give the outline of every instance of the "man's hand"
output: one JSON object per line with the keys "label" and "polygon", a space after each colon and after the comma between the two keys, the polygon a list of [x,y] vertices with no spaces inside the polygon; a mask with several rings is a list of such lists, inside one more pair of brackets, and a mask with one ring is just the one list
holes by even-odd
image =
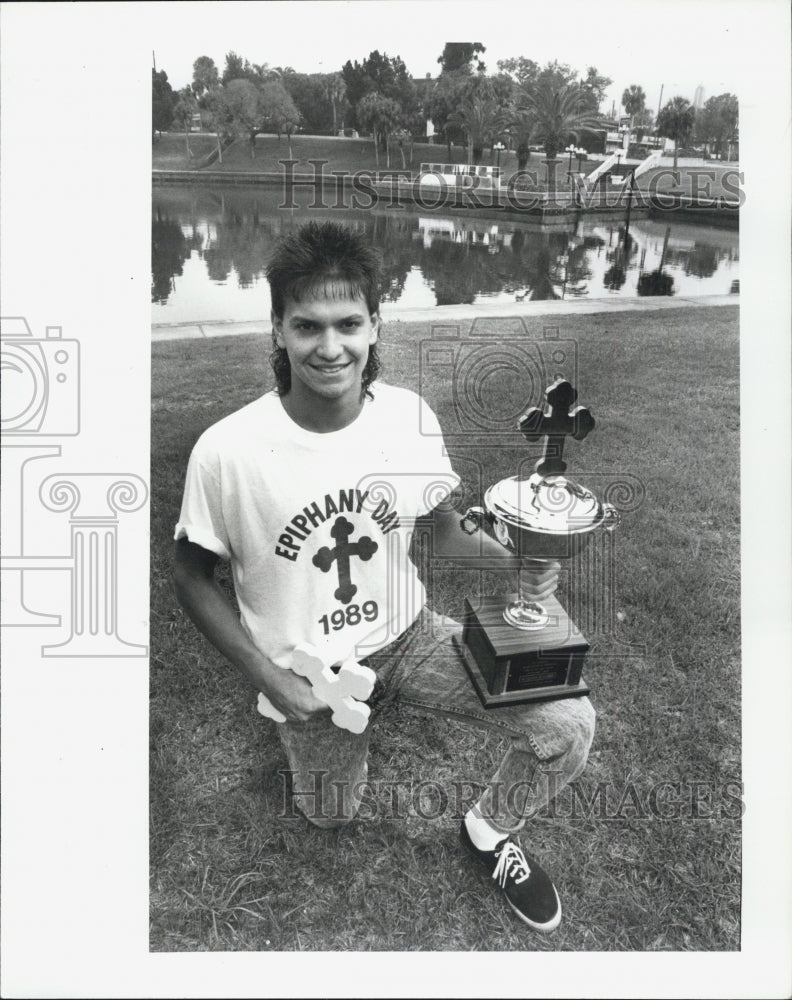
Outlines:
{"label": "man's hand", "polygon": [[311,683],[305,678],[299,676],[290,669],[277,668],[263,688],[263,692],[273,705],[290,721],[303,722],[321,713],[329,713],[331,708],[315,696]]}

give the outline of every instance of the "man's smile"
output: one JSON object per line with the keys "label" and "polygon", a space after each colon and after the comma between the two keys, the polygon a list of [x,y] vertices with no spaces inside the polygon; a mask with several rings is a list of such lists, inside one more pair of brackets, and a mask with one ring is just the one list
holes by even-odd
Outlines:
{"label": "man's smile", "polygon": [[353,363],[349,360],[348,362],[332,364],[320,364],[314,363],[308,364],[312,369],[326,375],[331,375],[343,371]]}

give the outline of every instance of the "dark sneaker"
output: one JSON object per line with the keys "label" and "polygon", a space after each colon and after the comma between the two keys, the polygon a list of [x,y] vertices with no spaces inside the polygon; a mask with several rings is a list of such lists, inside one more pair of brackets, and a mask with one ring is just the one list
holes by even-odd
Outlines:
{"label": "dark sneaker", "polygon": [[463,819],[459,836],[464,846],[489,869],[491,876],[503,890],[507,901],[518,917],[535,930],[546,932],[552,931],[559,925],[561,918],[561,905],[555,888],[550,878],[532,858],[526,856],[519,845],[509,837],[500,842],[494,851],[481,851],[473,844]]}

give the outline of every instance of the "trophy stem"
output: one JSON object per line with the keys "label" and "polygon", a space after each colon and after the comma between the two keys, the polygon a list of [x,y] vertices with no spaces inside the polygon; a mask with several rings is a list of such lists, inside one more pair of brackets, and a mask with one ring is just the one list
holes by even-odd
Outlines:
{"label": "trophy stem", "polygon": [[507,604],[503,612],[503,618],[511,626],[524,630],[537,630],[546,626],[550,617],[544,606],[538,603],[519,599]]}

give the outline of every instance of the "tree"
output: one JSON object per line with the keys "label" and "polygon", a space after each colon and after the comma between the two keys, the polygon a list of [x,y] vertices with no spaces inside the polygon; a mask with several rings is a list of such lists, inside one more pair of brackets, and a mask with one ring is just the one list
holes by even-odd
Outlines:
{"label": "tree", "polygon": [[634,117],[645,109],[645,92],[639,85],[633,84],[624,90],[621,98],[621,102],[627,115]]}
{"label": "tree", "polygon": [[352,107],[352,120],[357,125],[356,108],[360,101],[375,90],[374,82],[365,70],[363,66],[356,61],[353,63],[349,60],[343,65],[341,73],[345,84],[347,97]]}
{"label": "tree", "polygon": [[540,70],[539,65],[531,60],[522,56],[498,61],[497,66],[500,71],[510,76],[519,87],[529,89],[537,83]]}
{"label": "tree", "polygon": [[171,86],[168,82],[167,74],[164,70],[156,71],[152,69],[152,138],[156,132],[161,132],[167,129],[172,122],[175,97]]}
{"label": "tree", "polygon": [[[237,79],[244,79],[246,75],[246,60],[233,51],[229,51],[225,57],[225,65],[222,76],[222,83],[224,86],[232,80]],[[249,63],[247,63],[248,68],[249,70]]]}
{"label": "tree", "polygon": [[[598,121],[593,115],[584,110],[585,98],[580,87],[576,85],[555,86],[552,82],[552,77],[548,76],[531,92],[523,94],[520,106],[530,121],[532,138],[543,143],[547,160],[554,160],[567,141],[579,142],[582,132],[598,127]],[[552,187],[554,175],[548,167],[548,179]]]}
{"label": "tree", "polygon": [[695,130],[698,141],[714,145],[715,154],[721,154],[724,143],[731,143],[736,140],[738,133],[739,110],[737,97],[729,92],[710,98],[696,116]]}
{"label": "tree", "polygon": [[673,168],[676,172],[678,165],[678,148],[680,144],[685,144],[689,139],[695,123],[695,108],[684,98],[678,96],[669,101],[661,110],[657,118],[657,131],[659,135],[674,139],[674,157]]}
{"label": "tree", "polygon": [[464,131],[468,146],[468,162],[472,164],[480,161],[483,149],[504,126],[504,121],[500,111],[500,107],[495,99],[490,83],[487,79],[481,86],[469,86],[462,97],[456,110],[449,115],[448,123],[459,127]]}
{"label": "tree", "polygon": [[346,97],[346,87],[341,73],[331,74],[307,74],[291,71],[281,73],[280,81],[292,99],[301,117],[301,123],[308,132],[316,134],[335,134],[342,123],[349,107]]}
{"label": "tree", "polygon": [[581,88],[583,96],[583,110],[593,114],[598,113],[606,91],[613,81],[609,78],[600,74],[595,67],[588,67],[586,75],[581,84]]}
{"label": "tree", "polygon": [[532,136],[532,118],[526,110],[512,107],[506,122],[506,127],[513,143],[517,158],[517,170],[522,171],[526,169],[530,156],[530,144]]}
{"label": "tree", "polygon": [[561,64],[555,60],[548,62],[538,75],[536,82],[536,86],[548,87],[558,89],[562,87],[570,87],[574,85],[578,82],[576,70],[567,64]]}
{"label": "tree", "polygon": [[483,53],[487,50],[481,42],[446,42],[443,52],[437,61],[441,66],[441,73],[454,72],[461,70],[469,74],[472,72],[472,64],[475,59],[477,73],[485,73],[486,66],[479,57],[479,53]]}
{"label": "tree", "polygon": [[414,100],[414,86],[404,62],[399,56],[391,57],[374,50],[363,63],[363,68],[374,84],[375,91],[394,100],[401,105],[405,111]]}
{"label": "tree", "polygon": [[224,88],[217,86],[210,90],[205,97],[206,109],[206,122],[210,130],[216,134],[218,160],[222,165],[222,151],[235,137],[235,126],[232,108],[228,100],[228,96]]}
{"label": "tree", "polygon": [[280,79],[281,75],[281,71],[271,68],[266,62],[261,64],[248,64],[246,60],[245,65],[246,72],[244,77],[259,85],[260,84],[275,79]]}
{"label": "tree", "polygon": [[255,140],[257,135],[264,130],[264,114],[259,90],[251,81],[244,79],[232,79],[225,85],[224,90],[227,107],[230,114],[230,126],[236,135],[247,135],[250,142],[251,159],[255,159]]}
{"label": "tree", "polygon": [[645,134],[652,132],[654,123],[654,117],[653,112],[649,109],[645,108],[635,113],[632,116],[633,125],[638,141],[642,139]]}
{"label": "tree", "polygon": [[378,148],[381,144],[386,150],[386,166],[390,167],[389,156],[388,136],[400,125],[401,113],[399,106],[394,100],[377,93],[370,93],[361,100],[358,106],[358,118],[364,128],[371,128],[374,142],[376,163],[379,169],[379,155]]}
{"label": "tree", "polygon": [[332,107],[333,125],[333,135],[337,135],[337,109],[346,96],[346,85],[342,76],[340,73],[332,73],[325,77],[324,85],[325,93]]}
{"label": "tree", "polygon": [[547,79],[530,92],[523,93],[520,106],[527,114],[531,122],[531,132],[534,139],[543,142],[547,159],[554,159],[569,140],[580,141],[581,132],[596,128],[599,123],[594,116],[584,111],[585,98],[580,87],[576,85],[563,85],[557,88]]}
{"label": "tree", "polygon": [[299,125],[300,114],[294,102],[282,83],[278,80],[273,80],[262,85],[259,94],[259,109],[261,116],[262,129],[268,128],[276,132],[279,139],[282,133],[286,133],[289,146],[289,155],[291,159],[291,136]]}
{"label": "tree", "polygon": [[282,75],[281,81],[300,114],[307,131],[318,134],[328,132],[331,127],[331,111],[326,96],[323,82],[324,74],[315,74],[294,73]]}
{"label": "tree", "polygon": [[212,58],[205,55],[198,57],[193,64],[193,75],[192,90],[196,98],[201,98],[209,91],[219,83],[219,76],[217,68]]}
{"label": "tree", "polygon": [[412,135],[407,129],[401,128],[397,128],[393,133],[392,137],[397,143],[399,150],[403,169],[406,169],[405,150],[405,145],[409,144],[409,154],[412,167]]}
{"label": "tree", "polygon": [[460,70],[450,73],[442,73],[433,88],[428,98],[427,111],[437,133],[445,135],[447,145],[448,159],[451,160],[451,143],[458,133],[460,140],[464,134],[449,121],[450,116],[457,108],[461,99],[470,77]]}
{"label": "tree", "polygon": [[193,116],[197,111],[197,104],[191,87],[185,86],[179,93],[173,109],[173,120],[185,134],[186,150],[188,160],[193,156],[189,143],[189,134]]}
{"label": "tree", "polygon": [[418,101],[415,86],[401,57],[395,56],[391,57],[375,49],[360,63],[345,62],[341,72],[347,91],[347,96],[356,116],[359,103],[370,94],[375,93],[395,101],[405,118],[412,117],[418,108]]}

